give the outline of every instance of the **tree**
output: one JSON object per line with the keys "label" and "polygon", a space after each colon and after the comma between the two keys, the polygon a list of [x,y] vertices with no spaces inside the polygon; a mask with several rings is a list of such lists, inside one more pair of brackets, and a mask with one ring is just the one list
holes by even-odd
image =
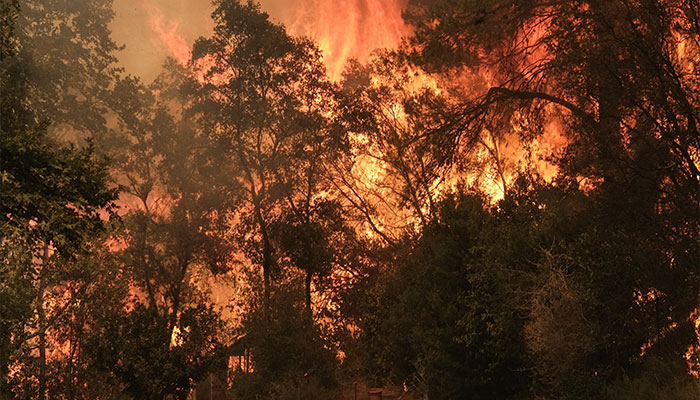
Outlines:
{"label": "tree", "polygon": [[119,48],[111,38],[109,26],[114,15],[111,0],[83,0],[66,2],[38,0],[21,1],[16,21],[15,39],[18,45],[17,53],[12,59],[3,61],[10,68],[14,68],[17,77],[11,83],[16,86],[24,85],[24,100],[29,106],[24,116],[26,123],[48,120],[52,122],[49,130],[52,135],[71,140],[82,139],[102,133],[106,128],[107,99],[119,70],[115,53]]}
{"label": "tree", "polygon": [[[65,388],[68,397],[90,397],[100,381],[117,385],[127,382],[132,395],[150,398],[188,391],[190,380],[213,369],[222,349],[217,336],[221,321],[207,304],[207,296],[191,281],[192,269],[207,268],[216,273],[226,268],[226,260],[215,210],[222,204],[216,197],[216,184],[204,184],[194,172],[208,173],[206,162],[199,166],[199,153],[187,146],[196,142],[193,126],[171,115],[171,110],[184,107],[174,95],[186,79],[173,68],[148,90],[131,78],[119,78],[114,53],[118,48],[110,38],[108,26],[113,16],[111,1],[88,1],[76,2],[29,1],[13,8],[10,17],[18,22],[16,40],[2,40],[17,46],[11,57],[3,57],[3,77],[11,74],[12,79],[3,80],[3,105],[2,118],[18,126],[34,126],[45,119],[51,119],[51,137],[77,138],[94,137],[100,151],[112,156],[111,171],[126,190],[121,200],[129,208],[124,218],[126,230],[113,230],[110,247],[125,248],[118,263],[114,257],[95,258],[96,268],[84,254],[74,265],[102,270],[122,281],[105,284],[97,275],[85,274],[71,283],[55,282],[57,290],[71,288],[89,277],[76,299],[96,299],[92,290],[96,285],[110,295],[99,302],[108,313],[84,304],[67,310],[57,321],[56,336],[80,352],[49,361],[54,365],[66,365],[69,370],[55,375],[57,384]],[[32,174],[22,178],[43,192],[17,206],[19,210],[37,206],[42,215],[57,220],[52,228],[62,235],[56,238],[79,244],[85,237],[66,235],[81,228],[50,202],[70,188],[72,174],[83,174],[87,186],[98,171],[106,177],[105,164],[93,160],[91,148],[75,156],[75,166],[56,163],[52,167],[68,176],[53,176],[34,166],[27,166]],[[106,342],[105,326],[132,333],[140,329],[153,334],[136,343],[118,337]],[[78,198],[65,207],[89,221],[98,220],[96,212],[81,204]],[[53,277],[64,276],[74,267],[53,257],[44,257],[45,263],[60,273],[44,275]],[[41,373],[39,394],[46,393],[45,337],[40,338]],[[162,381],[145,383],[143,387],[130,383],[159,369],[167,372]],[[42,155],[25,152],[1,160],[18,169],[20,156],[41,161]],[[43,292],[60,300],[60,293],[41,283],[37,303],[43,307]],[[147,368],[124,371],[104,363],[107,358],[130,368],[145,361]],[[70,368],[94,371],[90,379],[83,374],[84,389],[74,381],[80,378]],[[189,357],[192,368],[164,368],[165,363],[174,365]],[[118,129],[107,130],[106,121],[108,112],[116,118]],[[14,145],[32,148],[32,141],[23,136]],[[54,319],[40,314],[41,327]],[[143,291],[144,297],[131,297],[129,290]],[[147,343],[153,345],[152,353],[137,345]],[[162,207],[153,208],[156,195],[163,202]],[[150,90],[159,90],[164,94],[157,100]],[[126,305],[137,307],[133,313],[123,312]],[[50,140],[42,133],[48,155]],[[123,381],[117,383],[107,378],[111,375]],[[53,248],[44,246],[44,254],[50,254]],[[128,194],[136,195],[136,202],[128,198]],[[181,341],[171,349],[174,338]],[[140,348],[141,354],[129,352]],[[142,300],[148,305],[138,308]],[[76,343],[90,344],[79,348]]]}
{"label": "tree", "polygon": [[249,299],[253,308],[246,316],[242,328],[245,333],[242,341],[250,353],[253,364],[252,371],[245,373],[239,370],[235,376],[232,391],[237,399],[256,399],[260,397],[278,399],[319,398],[335,398],[337,394],[336,360],[333,343],[325,339],[319,327],[305,307],[298,290],[300,282],[286,274],[289,278],[279,282],[275,291],[269,300],[264,299],[259,290]]}
{"label": "tree", "polygon": [[[570,238],[568,256],[577,251],[585,254],[594,272],[573,277],[595,300],[600,308],[587,316],[601,329],[595,333],[599,367],[604,366],[607,379],[628,373],[645,358],[638,355],[644,342],[652,343],[671,359],[681,360],[683,351],[697,342],[690,317],[697,306],[697,241],[698,223],[697,212],[699,171],[695,155],[698,149],[697,44],[697,1],[660,2],[651,0],[639,2],[617,1],[584,1],[567,3],[494,1],[478,5],[472,2],[414,2],[406,18],[415,25],[412,58],[429,71],[457,74],[465,70],[475,70],[490,76],[492,84],[461,99],[450,124],[435,132],[454,138],[479,126],[484,118],[491,119],[517,111],[528,120],[525,139],[537,138],[552,115],[553,107],[561,109],[568,145],[559,160],[560,178],[555,184],[564,189],[579,186],[587,189],[591,208],[586,207],[585,235]],[[612,315],[626,315],[625,321],[659,321],[657,332],[615,324]],[[596,245],[610,252],[594,251]],[[515,129],[509,122],[502,129]],[[634,334],[624,335],[626,329]]]}
{"label": "tree", "polygon": [[[214,37],[198,40],[194,48],[194,63],[200,65],[204,77],[199,108],[202,123],[210,139],[221,151],[220,165],[231,165],[234,179],[230,186],[231,193],[241,193],[242,204],[237,213],[244,251],[252,262],[262,267],[265,297],[269,299],[271,274],[278,266],[278,256],[271,229],[273,224],[289,212],[295,214],[299,224],[309,220],[323,183],[321,163],[343,140],[333,137],[326,121],[334,100],[333,87],[327,80],[318,49],[309,41],[288,36],[283,27],[275,24],[252,3],[242,4],[236,1],[216,1],[213,15],[216,25]],[[297,265],[313,274],[315,266]]]}
{"label": "tree", "polygon": [[[115,236],[123,243],[121,273],[130,288],[138,294],[116,299],[117,303],[94,316],[89,339],[90,365],[97,370],[113,374],[133,398],[186,398],[193,383],[210,373],[225,368],[224,346],[225,338],[224,322],[215,310],[205,286],[197,276],[218,274],[229,269],[229,245],[223,232],[226,228],[224,214],[231,205],[218,186],[211,160],[207,160],[206,142],[184,111],[188,102],[187,91],[194,86],[192,75],[173,60],[168,60],[162,73],[150,87],[144,87],[138,80],[128,77],[117,82],[110,106],[117,114],[118,126],[103,146],[113,158],[114,175],[124,183],[124,202],[131,205],[124,218],[125,229]],[[109,332],[122,332],[116,336]]]}
{"label": "tree", "polygon": [[[605,191],[632,190],[624,181],[639,180],[636,193],[647,198],[649,190],[675,193],[688,199],[696,195],[697,166],[687,157],[696,149],[694,77],[691,72],[697,63],[691,58],[696,50],[691,44],[694,33],[693,12],[695,2],[680,2],[669,5],[647,0],[635,6],[627,2],[581,2],[557,5],[547,11],[548,4],[535,1],[523,4],[495,1],[480,9],[461,1],[450,7],[417,7],[408,17],[417,26],[415,58],[428,69],[444,71],[465,67],[486,69],[494,78],[494,84],[475,94],[473,102],[479,105],[473,112],[486,109],[496,104],[513,104],[525,110],[534,104],[548,103],[561,107],[570,114],[570,145],[563,166],[568,175],[580,174],[591,180],[608,179]],[[639,163],[650,162],[663,164],[665,159],[675,167],[664,172],[645,171]],[[497,19],[508,21],[493,32],[483,23]],[[665,99],[659,87],[666,87],[676,95],[673,100]],[[673,123],[680,119],[690,121],[687,130]],[[686,206],[677,207],[689,217],[695,214]],[[432,56],[442,50],[449,61]],[[666,187],[663,176],[676,183]],[[495,50],[478,56],[479,51],[490,48]],[[651,86],[637,84],[642,81],[653,82]],[[461,35],[467,39],[458,42],[454,39]],[[455,48],[449,49],[449,43],[457,43]],[[500,69],[490,68],[496,62]],[[636,209],[628,213],[647,211]]]}
{"label": "tree", "polygon": [[[623,227],[600,227],[596,214],[604,212],[598,200],[575,187],[558,187],[520,178],[515,188],[499,205],[498,217],[502,226],[497,237],[502,238],[497,257],[519,271],[521,300],[524,305],[520,312],[527,316],[523,331],[532,365],[534,395],[559,398],[615,398],[610,393],[617,390],[617,382],[632,379],[657,387],[660,394],[675,385],[685,391],[692,387],[692,378],[684,373],[686,344],[692,341],[692,332],[685,328],[674,330],[665,327],[665,322],[658,319],[668,298],[662,294],[669,288],[662,286],[644,294],[638,289],[632,297],[620,292],[620,288],[634,288],[642,282],[648,282],[656,266],[663,263],[663,254],[642,235]],[[668,369],[657,369],[656,373],[669,375],[672,370],[676,375],[671,379],[659,381],[648,370],[661,359]],[[666,277],[667,284],[678,281],[681,271],[672,271]]]}
{"label": "tree", "polygon": [[321,278],[329,275],[343,261],[343,244],[351,240],[353,233],[345,224],[342,213],[342,208],[337,202],[320,200],[310,201],[300,200],[297,204],[291,203],[294,207],[292,212],[274,223],[272,227],[272,232],[281,254],[289,260],[290,265],[303,270],[305,274],[304,297],[307,310],[311,312],[311,284],[314,276]]}
{"label": "tree", "polygon": [[418,75],[400,55],[388,53],[377,53],[367,66],[355,62],[345,70],[343,88],[345,103],[343,112],[346,128],[350,131],[353,142],[353,158],[344,164],[336,163],[335,179],[345,201],[353,205],[365,219],[368,230],[390,244],[397,242],[403,234],[411,234],[425,226],[432,217],[446,174],[440,168],[440,144],[431,142],[427,135],[433,125],[439,123],[439,111],[430,112],[444,108],[444,99],[437,95],[435,88],[419,80]]}
{"label": "tree", "polygon": [[506,295],[511,284],[507,279],[506,269],[493,254],[500,243],[492,237],[494,219],[485,208],[482,198],[476,195],[463,195],[459,197],[449,197],[438,205],[439,213],[426,226],[417,242],[399,258],[381,282],[373,311],[365,316],[362,336],[378,380],[389,379],[416,389],[431,398],[457,399],[464,398],[511,398],[521,395],[529,383],[524,342],[520,335],[523,319],[519,318],[517,298]]}
{"label": "tree", "polygon": [[[21,76],[32,64],[18,61],[19,45],[13,30],[13,23],[18,19],[19,7],[17,3],[2,3],[2,21],[10,22],[2,31],[2,65],[0,87],[3,101],[0,122],[0,168],[1,174],[0,203],[2,210],[0,221],[1,243],[3,258],[1,277],[2,297],[7,299],[2,304],[0,362],[3,378],[1,389],[4,395],[11,391],[21,395],[23,385],[36,378],[37,386],[28,388],[26,395],[42,399],[47,397],[47,332],[51,325],[68,307],[46,307],[46,295],[51,286],[61,284],[61,279],[56,279],[56,266],[63,260],[71,260],[85,252],[88,244],[105,227],[101,212],[111,211],[118,192],[110,187],[104,160],[96,156],[91,144],[83,148],[59,144],[48,138],[46,122],[36,123],[24,117],[34,112],[25,102]],[[17,362],[28,370],[28,380],[9,383],[9,365]]]}

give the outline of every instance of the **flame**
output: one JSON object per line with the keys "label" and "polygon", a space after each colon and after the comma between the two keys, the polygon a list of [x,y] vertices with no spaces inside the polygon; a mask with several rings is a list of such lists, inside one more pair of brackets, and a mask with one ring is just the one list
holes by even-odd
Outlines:
{"label": "flame", "polygon": [[[354,58],[362,62],[367,61],[372,51],[379,48],[396,48],[401,42],[402,37],[409,35],[412,31],[404,22],[401,13],[408,0],[293,0],[283,3],[273,0],[261,0],[261,8],[271,13],[272,18],[284,24],[292,35],[305,36],[314,40],[323,52],[329,75],[334,79],[340,79],[346,63],[349,59]],[[161,5],[156,0],[137,0],[136,4],[143,10],[149,27],[157,38],[155,47],[162,48],[184,66],[190,59],[190,46],[182,31],[179,19],[175,20],[165,14]],[[212,28],[200,20],[189,22],[197,26],[196,33],[208,35]],[[203,7],[197,12],[198,18],[211,11],[211,7]],[[180,16],[191,21],[192,14]],[[191,6],[188,11],[193,11]]]}
{"label": "flame", "polygon": [[149,0],[140,0],[139,4],[146,14],[148,18],[148,22],[150,27],[157,35],[162,45],[169,51],[170,55],[178,61],[183,66],[187,64],[191,57],[190,47],[185,39],[178,33],[179,21],[175,21],[168,18],[164,15],[161,9],[156,6]]}
{"label": "flame", "polygon": [[324,60],[331,78],[339,79],[348,60],[353,58],[363,62],[367,61],[372,51],[379,48],[395,48],[400,44],[401,38],[411,32],[402,19],[401,12],[406,0],[311,0],[302,2],[294,15],[288,20],[283,21],[292,35],[307,36],[316,41],[324,55]]}

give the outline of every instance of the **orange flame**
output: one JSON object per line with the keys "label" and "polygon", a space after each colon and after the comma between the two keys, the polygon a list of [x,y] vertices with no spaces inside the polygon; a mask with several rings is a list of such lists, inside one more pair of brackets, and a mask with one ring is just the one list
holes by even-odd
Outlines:
{"label": "orange flame", "polygon": [[[273,17],[286,25],[290,34],[309,37],[315,41],[323,52],[329,75],[334,79],[339,79],[348,60],[354,58],[365,63],[373,50],[381,48],[397,48],[402,38],[411,32],[402,19],[401,12],[407,0],[298,0],[282,7],[286,12],[273,12]],[[157,35],[159,46],[165,48],[171,56],[184,66],[190,59],[190,46],[179,30],[179,21],[168,18],[153,0],[139,0],[139,4],[146,14],[150,29]],[[263,1],[263,9],[275,4]]]}
{"label": "orange flame", "polygon": [[297,12],[290,21],[284,21],[292,34],[310,37],[317,42],[324,55],[329,74],[334,79],[340,78],[346,63],[349,59],[354,58],[362,62],[366,61],[372,51],[378,48],[395,48],[400,44],[401,38],[411,32],[401,17],[401,11],[405,4],[405,0],[311,0],[300,3]]}

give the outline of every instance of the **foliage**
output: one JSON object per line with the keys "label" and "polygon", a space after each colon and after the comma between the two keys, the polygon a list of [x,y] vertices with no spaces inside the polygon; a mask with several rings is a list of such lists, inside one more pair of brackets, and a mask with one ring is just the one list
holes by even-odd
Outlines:
{"label": "foliage", "polygon": [[503,266],[490,260],[488,237],[489,215],[479,196],[464,196],[441,201],[438,217],[430,222],[413,248],[400,257],[379,289],[374,312],[363,328],[365,341],[380,373],[424,392],[431,398],[457,399],[462,398],[508,398],[517,395],[528,382],[525,371],[524,345],[520,332],[523,321],[517,314],[517,306],[507,294]]}
{"label": "foliage", "polygon": [[[90,399],[113,392],[112,398],[119,398],[120,385],[109,375],[92,368],[90,354],[87,350],[86,344],[92,337],[91,327],[99,313],[105,310],[111,310],[115,303],[126,294],[125,280],[120,275],[114,255],[106,248],[104,239],[100,237],[91,244],[88,249],[73,260],[54,260],[49,271],[43,277],[44,281],[52,283],[44,291],[44,301],[55,306],[46,308],[47,329],[45,334],[47,345],[51,352],[51,356],[46,358],[47,369],[53,372],[46,377],[46,387],[49,397],[56,398]],[[11,381],[15,398],[37,398],[38,384],[37,375],[41,368],[41,360],[36,351],[36,333],[29,328],[27,332],[27,341],[14,358],[16,360],[12,367]],[[34,319],[29,322],[29,327],[38,327],[38,321]]]}
{"label": "foliage", "polygon": [[[319,51],[310,41],[289,36],[282,26],[275,24],[251,2],[243,4],[237,1],[218,1],[213,15],[216,25],[212,38],[198,40],[193,49],[194,65],[200,64],[205,81],[200,90],[200,102],[195,108],[211,142],[220,148],[218,163],[232,167],[230,190],[241,194],[241,207],[237,211],[242,249],[251,261],[262,267],[266,294],[270,293],[271,273],[278,268],[277,250],[272,238],[271,225],[286,214],[293,214],[300,223],[310,224],[321,193],[329,186],[323,176],[323,163],[341,151],[344,141],[343,132],[334,130],[328,116],[334,103],[334,87],[326,78]],[[315,266],[296,265],[314,275]]]}
{"label": "foliage", "polygon": [[[447,77],[476,71],[490,76],[490,84],[458,98],[461,104],[453,110],[453,122],[433,133],[458,140],[464,131],[475,133],[491,121],[503,120],[501,132],[518,128],[524,141],[542,137],[547,121],[559,121],[568,143],[560,154],[554,156],[559,166],[559,176],[549,192],[563,194],[547,200],[533,191],[514,206],[521,215],[530,201],[545,212],[534,211],[550,223],[545,232],[551,243],[534,243],[540,248],[552,250],[550,259],[536,261],[542,272],[536,280],[528,333],[536,369],[535,390],[555,390],[549,396],[602,396],[601,387],[631,374],[646,357],[642,347],[651,346],[677,362],[682,362],[686,348],[697,345],[692,316],[697,306],[697,239],[697,212],[698,150],[697,42],[697,1],[662,2],[651,0],[638,2],[623,1],[531,2],[414,1],[406,17],[417,28],[408,54],[418,65]],[[565,360],[567,335],[581,346],[578,360]],[[572,194],[582,199],[574,211],[560,208]],[[564,332],[554,332],[554,321],[566,323]],[[544,228],[538,217],[531,221]]]}
{"label": "foliage", "polygon": [[2,396],[45,398],[48,384],[46,349],[49,332],[79,296],[73,290],[65,290],[70,299],[64,305],[46,306],[52,290],[73,285],[90,284],[66,272],[76,265],[75,259],[91,251],[91,242],[104,231],[103,215],[111,214],[118,191],[110,187],[106,161],[96,156],[92,144],[79,148],[52,140],[47,133],[47,123],[26,117],[37,111],[26,97],[29,89],[22,74],[33,65],[33,60],[24,60],[22,55],[25,48],[17,31],[21,30],[22,10],[16,2],[3,3],[1,8],[3,21],[2,42],[2,68],[0,72],[0,91],[3,95],[0,123],[0,204],[3,208],[0,223],[2,263],[0,267],[0,295],[3,299],[0,309],[0,370],[2,374],[0,389]]}
{"label": "foliage", "polygon": [[264,301],[257,301],[258,305],[246,318],[242,328],[245,335],[243,340],[251,355],[253,365],[251,373],[238,372],[233,379],[234,398],[243,400],[265,398],[282,400],[303,398],[308,395],[312,398],[333,398],[336,393],[337,386],[335,353],[332,345],[323,339],[319,328],[305,308],[297,290],[294,286],[287,287],[283,286],[277,288],[269,303],[269,309],[263,308]]}
{"label": "foliage", "polygon": [[[168,59],[160,76],[149,86],[120,72],[108,26],[113,16],[111,0],[2,0],[0,10],[0,398],[186,398],[195,383],[213,375],[224,376],[234,333],[251,353],[252,371],[236,371],[232,394],[238,399],[334,398],[346,375],[375,384],[396,383],[432,399],[543,398],[571,399],[694,398],[698,379],[687,374],[698,353],[698,197],[700,5],[697,1],[410,0],[404,17],[415,30],[399,52],[376,52],[366,65],[353,61],[339,86],[327,79],[321,52],[310,39],[293,37],[252,2],[215,0],[213,35],[197,40],[187,67]],[[209,285],[236,266],[245,284],[232,306],[243,325],[230,326]],[[548,182],[539,175],[535,147],[560,133],[563,148],[545,157],[559,169]],[[503,192],[499,201],[465,188],[488,186],[491,179]],[[516,143],[526,165],[509,160],[502,143]]]}
{"label": "foliage", "polygon": [[86,345],[92,359],[91,367],[101,371],[108,371],[115,376],[124,388],[124,392],[136,399],[166,398],[167,394],[179,399],[186,399],[193,381],[201,379],[211,372],[223,369],[226,364],[222,345],[215,337],[222,327],[218,316],[210,306],[195,305],[181,309],[179,320],[179,332],[173,335],[167,319],[142,304],[136,304],[133,309],[128,311],[111,308],[100,314],[89,341]]}
{"label": "foliage", "polygon": [[[116,303],[98,315],[93,323],[89,346],[92,367],[114,376],[127,393],[135,398],[185,398],[196,381],[225,367],[225,325],[209,297],[203,277],[224,272],[228,266],[228,243],[222,232],[225,228],[219,215],[230,204],[211,180],[211,165],[203,161],[203,153],[197,144],[202,138],[181,112],[187,101],[186,92],[193,79],[182,67],[169,59],[162,73],[149,89],[133,78],[120,79],[116,84],[111,105],[117,116],[118,128],[102,141],[103,149],[113,156],[114,175],[124,183],[124,194],[131,203],[128,211],[123,217],[124,229],[114,235],[123,245],[118,267],[133,294],[115,299]],[[107,332],[122,332],[114,337]]]}
{"label": "foliage", "polygon": [[105,129],[107,108],[106,104],[113,82],[120,70],[117,66],[116,52],[120,47],[111,39],[109,25],[113,18],[112,0],[78,0],[69,2],[49,0],[22,0],[16,21],[15,36],[18,49],[14,57],[4,60],[2,64],[13,71],[12,90],[20,90],[23,96],[22,101],[29,106],[23,116],[24,122],[29,124],[49,120],[53,123],[49,128],[51,133],[71,140],[93,136]]}

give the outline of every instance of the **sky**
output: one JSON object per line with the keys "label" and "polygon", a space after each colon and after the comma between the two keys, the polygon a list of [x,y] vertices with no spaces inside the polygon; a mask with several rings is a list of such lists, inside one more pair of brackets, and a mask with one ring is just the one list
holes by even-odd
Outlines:
{"label": "sky", "polygon": [[[309,36],[315,40],[324,53],[326,64],[332,77],[338,78],[347,59],[351,57],[365,61],[374,48],[395,48],[409,31],[401,19],[401,10],[407,0],[261,0],[261,9],[269,14],[274,21],[284,24],[293,35]],[[207,36],[212,32],[213,24],[210,17],[213,9],[209,0],[114,0],[115,18],[111,27],[115,41],[126,48],[118,55],[126,72],[140,77],[147,84],[156,77],[165,58],[170,55],[183,62],[188,58],[192,43],[200,36]]]}

